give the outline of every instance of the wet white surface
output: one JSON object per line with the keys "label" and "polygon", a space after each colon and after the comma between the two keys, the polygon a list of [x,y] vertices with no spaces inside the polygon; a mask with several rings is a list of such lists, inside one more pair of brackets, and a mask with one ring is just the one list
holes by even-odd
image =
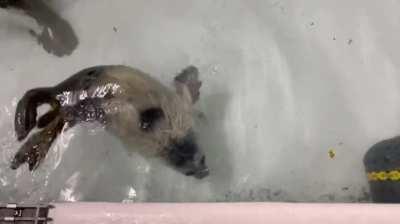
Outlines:
{"label": "wet white surface", "polygon": [[[245,201],[250,200],[273,201],[331,201],[350,202],[366,200],[367,185],[362,163],[362,158],[367,149],[377,141],[397,135],[400,131],[400,110],[399,41],[400,3],[396,1],[353,0],[349,1],[292,0],[272,1],[207,0],[199,1],[173,0],[169,1],[95,0],[58,0],[53,2],[63,17],[71,22],[81,43],[71,56],[60,58],[45,52],[28,33],[28,28],[41,29],[32,20],[18,13],[0,10],[0,80],[2,84],[0,98],[0,201],[34,202],[39,201],[107,201],[120,202],[129,198],[133,188],[136,195],[133,201]],[[148,161],[137,155],[129,157],[120,142],[102,131],[88,126],[74,128],[59,138],[42,166],[33,175],[25,167],[17,171],[8,169],[10,159],[19,147],[13,136],[13,119],[16,102],[27,89],[56,84],[82,68],[101,64],[124,64],[137,67],[156,76],[166,83],[180,70],[190,64],[198,65],[204,85],[198,107],[208,118],[198,128],[200,142],[206,153],[212,176],[201,181],[183,176],[155,161]],[[327,153],[332,149],[337,154],[332,160]]]}

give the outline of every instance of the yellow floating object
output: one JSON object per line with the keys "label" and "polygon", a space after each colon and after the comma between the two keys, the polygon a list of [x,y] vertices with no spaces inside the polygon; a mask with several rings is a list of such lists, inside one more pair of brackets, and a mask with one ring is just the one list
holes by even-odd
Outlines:
{"label": "yellow floating object", "polygon": [[389,179],[395,181],[396,181],[400,180],[400,172],[396,170],[397,171],[393,171],[389,172]]}
{"label": "yellow floating object", "polygon": [[332,159],[334,159],[336,157],[336,153],[334,149],[330,149],[328,152],[329,157]]}
{"label": "yellow floating object", "polygon": [[366,173],[369,181],[399,181],[400,179],[400,170],[392,170],[390,171],[380,171]]}

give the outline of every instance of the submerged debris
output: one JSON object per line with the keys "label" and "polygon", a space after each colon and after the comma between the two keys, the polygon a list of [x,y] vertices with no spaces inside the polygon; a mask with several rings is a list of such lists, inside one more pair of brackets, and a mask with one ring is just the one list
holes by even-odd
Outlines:
{"label": "submerged debris", "polygon": [[351,45],[353,42],[353,40],[351,39],[348,40],[348,45]]}

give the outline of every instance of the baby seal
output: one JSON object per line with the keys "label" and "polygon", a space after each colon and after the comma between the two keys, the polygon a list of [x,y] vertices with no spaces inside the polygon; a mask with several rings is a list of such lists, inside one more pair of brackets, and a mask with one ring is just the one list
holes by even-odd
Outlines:
{"label": "baby seal", "polygon": [[[209,171],[205,162],[205,156],[196,143],[196,139],[193,129],[193,105],[199,99],[201,83],[198,77],[198,69],[191,65],[174,78],[175,92],[149,75],[135,68],[119,65],[107,65],[87,68],[77,73],[54,87],[35,88],[27,91],[18,103],[15,118],[15,129],[18,140],[22,141],[26,138],[33,128],[38,127],[38,131],[30,136],[16,154],[11,164],[11,169],[16,169],[24,163],[28,164],[30,170],[35,170],[40,164],[54,141],[61,132],[81,122],[101,122],[108,131],[118,137],[129,146],[129,150],[138,152],[146,157],[155,156],[162,158],[172,167],[183,174],[201,179],[209,175]],[[49,104],[52,108],[38,119],[37,108],[43,104]]]}

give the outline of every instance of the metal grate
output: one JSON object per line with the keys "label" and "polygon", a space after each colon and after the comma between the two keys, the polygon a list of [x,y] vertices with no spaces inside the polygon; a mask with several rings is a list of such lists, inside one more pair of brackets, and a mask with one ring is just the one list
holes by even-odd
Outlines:
{"label": "metal grate", "polygon": [[46,224],[53,220],[48,217],[49,211],[51,209],[55,206],[43,204],[39,205],[28,205],[6,204],[4,205],[0,204],[0,224]]}

